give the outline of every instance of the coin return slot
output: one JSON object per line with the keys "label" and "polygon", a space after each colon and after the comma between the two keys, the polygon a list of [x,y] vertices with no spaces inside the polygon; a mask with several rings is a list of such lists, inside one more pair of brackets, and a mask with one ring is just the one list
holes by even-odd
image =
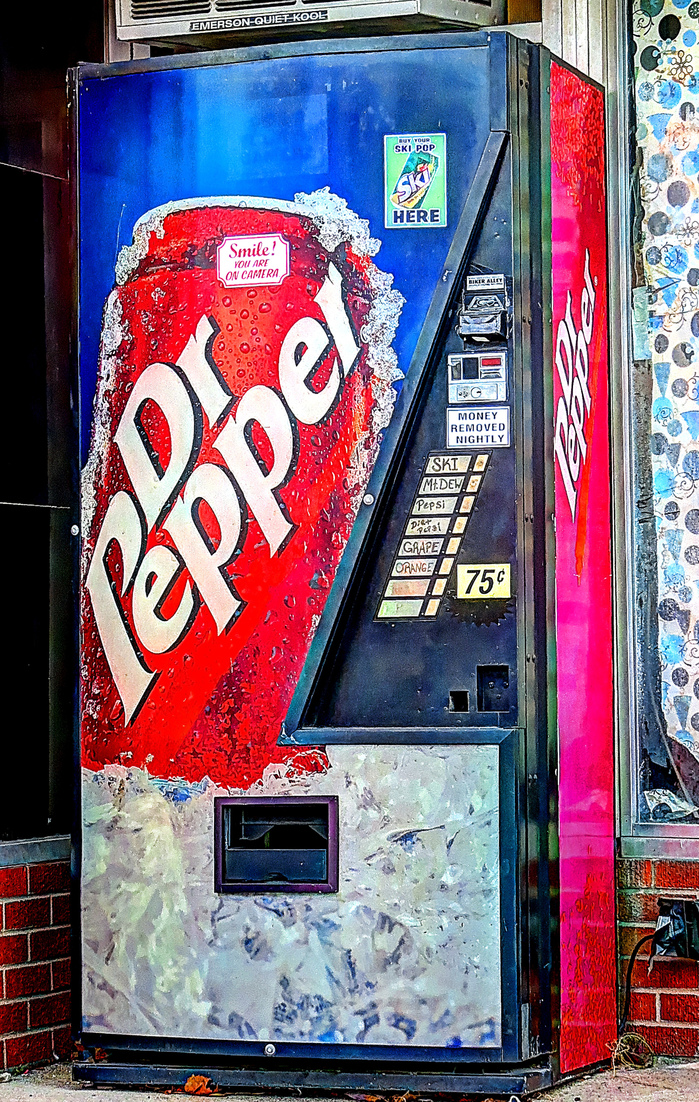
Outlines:
{"label": "coin return slot", "polygon": [[223,798],[216,800],[216,892],[291,891],[328,892],[336,891],[338,882],[337,797],[315,797],[307,799],[250,797],[246,798]]}
{"label": "coin return slot", "polygon": [[471,380],[478,380],[479,376],[479,362],[478,357],[454,356],[450,362],[450,375],[452,381]]}
{"label": "coin return slot", "polygon": [[489,712],[508,712],[510,708],[510,682],[508,665],[477,666],[477,701],[478,711]]}
{"label": "coin return slot", "polygon": [[469,692],[466,690],[455,690],[449,692],[449,712],[469,712]]}

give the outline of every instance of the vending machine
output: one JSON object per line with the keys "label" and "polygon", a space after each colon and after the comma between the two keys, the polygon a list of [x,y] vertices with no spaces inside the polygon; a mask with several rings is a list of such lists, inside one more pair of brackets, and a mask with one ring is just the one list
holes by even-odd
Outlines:
{"label": "vending machine", "polygon": [[80,670],[81,826],[76,842],[81,958],[77,1029],[92,1059],[75,1067],[81,1080],[177,1087],[195,1073],[205,1086],[524,1094],[607,1057],[616,1033],[613,873],[612,693],[604,122],[603,91],[541,49],[498,31],[275,45],[77,69],[74,81],[78,239],[79,414],[81,434]]}

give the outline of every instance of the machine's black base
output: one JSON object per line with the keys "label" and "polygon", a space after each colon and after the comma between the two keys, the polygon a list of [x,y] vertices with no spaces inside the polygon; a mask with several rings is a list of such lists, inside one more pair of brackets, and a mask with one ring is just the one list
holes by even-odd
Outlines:
{"label": "machine's black base", "polygon": [[516,1071],[450,1074],[435,1072],[373,1072],[320,1069],[271,1069],[171,1066],[103,1061],[98,1063],[81,1063],[73,1065],[73,1080],[101,1086],[182,1087],[190,1075],[204,1075],[219,1087],[238,1089],[258,1089],[318,1092],[352,1090],[367,1090],[396,1094],[408,1091],[420,1094],[439,1093],[489,1097],[495,1095],[523,1097],[552,1085],[552,1074],[549,1066],[530,1067]]}

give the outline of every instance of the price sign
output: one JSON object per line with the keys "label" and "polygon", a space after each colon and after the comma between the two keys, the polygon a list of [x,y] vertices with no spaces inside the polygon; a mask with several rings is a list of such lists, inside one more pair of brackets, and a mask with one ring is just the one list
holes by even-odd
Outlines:
{"label": "price sign", "polygon": [[461,564],[457,566],[457,599],[478,599],[509,598],[511,594],[511,578],[510,563],[504,564]]}

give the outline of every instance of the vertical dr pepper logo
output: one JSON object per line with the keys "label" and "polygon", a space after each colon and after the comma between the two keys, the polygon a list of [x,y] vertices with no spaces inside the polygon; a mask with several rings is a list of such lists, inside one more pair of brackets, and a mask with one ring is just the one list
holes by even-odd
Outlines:
{"label": "vertical dr pepper logo", "polygon": [[384,139],[384,178],[385,222],[386,228],[425,227],[445,227],[447,222],[446,177],[446,134],[413,134],[409,135],[386,135]]}

